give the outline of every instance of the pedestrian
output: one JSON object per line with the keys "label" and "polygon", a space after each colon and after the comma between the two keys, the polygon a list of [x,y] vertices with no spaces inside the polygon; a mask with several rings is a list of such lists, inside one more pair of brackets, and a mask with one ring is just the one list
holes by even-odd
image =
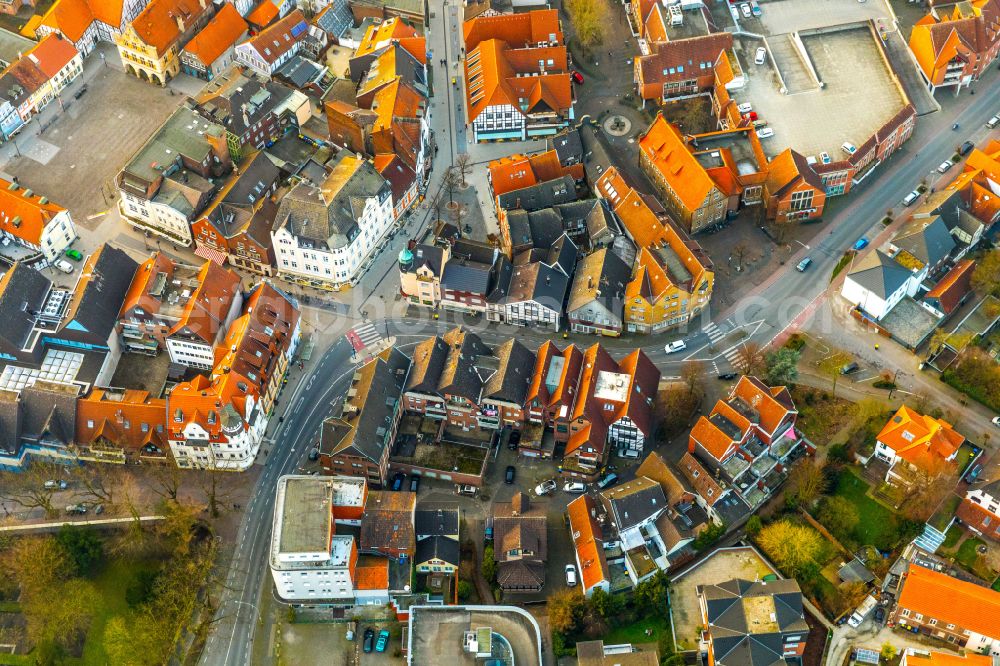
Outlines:
{"label": "pedestrian", "polygon": [[879,345],[877,342],[874,346],[875,350],[879,350]]}

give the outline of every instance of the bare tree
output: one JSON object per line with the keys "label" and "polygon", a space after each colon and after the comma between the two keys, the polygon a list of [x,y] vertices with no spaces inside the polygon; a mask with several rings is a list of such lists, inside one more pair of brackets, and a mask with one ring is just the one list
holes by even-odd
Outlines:
{"label": "bare tree", "polygon": [[455,167],[449,167],[446,171],[443,180],[442,186],[448,194],[448,206],[454,206],[454,194],[461,184],[461,180]]}
{"label": "bare tree", "polygon": [[454,167],[460,176],[461,180],[461,187],[466,187],[466,176],[472,172],[472,157],[467,153],[461,153],[456,158]]}
{"label": "bare tree", "polygon": [[746,243],[740,242],[733,246],[731,250],[731,257],[736,260],[736,271],[740,273],[743,269],[743,262],[749,252],[749,248]]}
{"label": "bare tree", "polygon": [[74,468],[72,475],[75,482],[80,486],[76,494],[82,502],[90,505],[107,504],[109,508],[115,506],[115,500],[117,492],[122,485],[126,474],[122,467],[115,465],[85,465]]}
{"label": "bare tree", "polygon": [[736,349],[737,353],[734,364],[739,371],[747,375],[757,375],[762,373],[766,368],[766,356],[761,348],[757,343],[751,342],[746,342]]}
{"label": "bare tree", "polygon": [[61,478],[65,468],[54,464],[36,461],[20,474],[5,473],[0,485],[0,499],[12,502],[26,509],[41,508],[49,518],[56,516],[58,512],[54,504],[54,495],[59,490],[58,483],[51,483]]}
{"label": "bare tree", "polygon": [[222,475],[228,473],[215,470],[201,470],[199,474],[200,485],[204,493],[209,515],[213,518],[218,518],[225,509],[230,495],[228,489],[220,485]]}
{"label": "bare tree", "polygon": [[683,363],[681,367],[680,374],[681,378],[687,386],[690,394],[701,393],[701,366],[697,361],[689,360]]}
{"label": "bare tree", "polygon": [[149,487],[151,491],[163,498],[168,500],[177,501],[183,478],[183,471],[169,460],[163,463],[148,465],[149,476],[151,480]]}
{"label": "bare tree", "polygon": [[441,191],[438,191],[432,198],[430,204],[431,210],[433,210],[435,215],[435,223],[441,220],[441,212],[445,205],[444,197]]}

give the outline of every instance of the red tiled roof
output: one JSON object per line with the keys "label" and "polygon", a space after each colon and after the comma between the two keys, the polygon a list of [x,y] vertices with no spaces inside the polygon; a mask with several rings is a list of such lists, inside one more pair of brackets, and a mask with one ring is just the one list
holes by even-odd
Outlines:
{"label": "red tiled roof", "polygon": [[980,505],[965,498],[956,510],[955,515],[963,524],[978,531],[982,534],[995,540],[1000,540],[1000,515],[992,513]]}
{"label": "red tiled roof", "polygon": [[182,16],[186,26],[195,22],[205,11],[210,11],[211,3],[202,4],[199,0],[152,0],[132,23],[132,28],[145,44],[154,48],[161,55],[182,36],[182,31],[177,19]]}
{"label": "red tiled roof", "polygon": [[153,313],[159,311],[160,301],[149,294],[153,286],[152,281],[157,274],[166,274],[168,281],[174,273],[175,264],[165,253],[157,252],[139,266],[126,293],[122,306],[119,312],[119,317],[124,317],[133,308],[139,306],[144,312]]}
{"label": "red tiled roof", "polygon": [[246,17],[246,21],[251,24],[263,28],[268,26],[278,17],[279,11],[279,7],[271,0],[262,0]]}
{"label": "red tiled roof", "polygon": [[952,425],[943,420],[921,414],[903,405],[883,428],[877,437],[878,441],[894,451],[897,456],[927,471],[935,473],[945,461],[953,456],[966,438],[952,429]]}
{"label": "red tiled roof", "polygon": [[132,390],[116,393],[102,389],[94,389],[90,395],[77,401],[76,420],[76,439],[78,443],[88,445],[99,443],[103,437],[105,443],[134,451],[146,446],[153,446],[162,451],[166,451],[167,443],[165,434],[166,412],[166,401],[161,398],[152,398],[146,391]]}
{"label": "red tiled roof", "polygon": [[171,328],[170,335],[183,331],[190,335],[196,335],[208,343],[213,343],[226,318],[233,300],[240,287],[241,279],[238,274],[211,261],[206,261],[198,275],[200,286],[196,292],[191,295],[178,322]]}
{"label": "red tiled roof", "polygon": [[910,564],[899,597],[897,606],[936,620],[939,625],[954,624],[960,630],[968,630],[993,639],[1000,639],[1000,593],[989,588],[952,577],[915,564]]}
{"label": "red tiled roof", "polygon": [[185,46],[184,51],[198,58],[200,62],[207,66],[212,65],[223,53],[237,42],[248,30],[247,22],[240,16],[234,5],[224,2],[215,17],[193,38]]}
{"label": "red tiled roof", "polygon": [[42,72],[46,76],[50,79],[54,77],[75,58],[80,54],[71,41],[56,34],[50,34],[45,37],[34,47],[25,54]]}
{"label": "red tiled roof", "polygon": [[294,38],[291,34],[292,28],[306,20],[300,9],[295,9],[283,18],[273,23],[247,42],[256,50],[258,55],[266,62],[273,63],[289,50],[308,33],[304,31]]}
{"label": "red tiled roof", "polygon": [[938,300],[944,313],[949,314],[959,305],[964,297],[971,290],[971,279],[976,263],[970,259],[964,259],[957,264],[926,294],[925,298]]}
{"label": "red tiled roof", "polygon": [[33,245],[40,246],[43,229],[54,217],[66,209],[23,187],[12,188],[11,182],[0,178],[0,231],[4,231]]}
{"label": "red tiled roof", "polygon": [[600,538],[601,529],[594,514],[597,506],[596,500],[591,495],[582,495],[568,504],[567,513],[570,523],[570,529],[576,551],[583,588],[585,593],[601,583],[611,584],[608,566]]}

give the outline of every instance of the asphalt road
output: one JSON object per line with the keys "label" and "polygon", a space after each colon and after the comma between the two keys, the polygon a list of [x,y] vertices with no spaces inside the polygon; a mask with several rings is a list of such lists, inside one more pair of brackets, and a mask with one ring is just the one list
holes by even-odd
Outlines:
{"label": "asphalt road", "polygon": [[[900,200],[927,176],[966,139],[979,140],[985,136],[984,122],[1000,109],[1000,88],[996,70],[990,71],[979,84],[977,96],[965,96],[950,109],[918,120],[918,134],[867,181],[856,187],[844,200],[831,203],[823,226],[830,230],[797,253],[757,291],[729,310],[714,314],[710,308],[683,333],[672,333],[642,347],[666,376],[679,376],[682,362],[698,359],[721,371],[731,368],[725,355],[732,346],[726,342],[738,327],[748,331],[750,340],[765,346],[791,324],[808,317],[827,292],[830,274],[842,254],[862,235],[872,238],[883,229],[879,222],[889,208],[900,212]],[[285,405],[284,421],[274,435],[277,442],[245,510],[213,630],[200,659],[203,664],[240,666],[249,663],[261,594],[270,588],[268,555],[276,478],[295,469],[328,411],[330,402],[342,392],[348,374],[352,372],[350,345],[342,338],[322,355]],[[422,318],[374,322],[381,332],[396,336],[402,346],[455,325],[449,321]],[[475,326],[487,343],[508,338],[512,329],[494,326]],[[688,349],[669,356],[663,350],[664,342],[683,337]],[[631,340],[602,339],[609,349],[622,351],[635,348]],[[538,343],[548,337],[528,329],[515,329],[517,337]],[[807,273],[797,273],[793,267],[805,255],[815,262]],[[571,340],[592,343],[598,339],[592,336],[570,336]],[[959,132],[949,129],[955,121],[961,126]],[[443,171],[435,164],[436,178]],[[708,346],[714,336],[716,347]]]}

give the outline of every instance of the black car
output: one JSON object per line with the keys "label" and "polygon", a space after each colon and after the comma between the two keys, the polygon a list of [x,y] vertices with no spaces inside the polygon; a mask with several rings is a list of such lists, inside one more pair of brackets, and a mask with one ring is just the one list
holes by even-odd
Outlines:
{"label": "black car", "polygon": [[974,149],[975,145],[972,141],[967,141],[960,145],[958,153],[962,156],[965,156]]}
{"label": "black car", "polygon": [[375,633],[373,628],[369,627],[364,631],[363,648],[364,653],[371,653],[373,650]]}
{"label": "black car", "polygon": [[718,375],[718,380],[729,381],[734,379],[737,377],[737,373],[733,372],[729,372],[727,373],[723,373]]}
{"label": "black car", "polygon": [[520,440],[521,436],[519,431],[513,431],[510,436],[508,440],[508,448],[511,450],[517,450]]}
{"label": "black car", "polygon": [[411,475],[410,482],[410,491],[415,493],[419,491],[418,490],[420,483],[420,475]]}
{"label": "black car", "polygon": [[875,608],[874,619],[877,625],[883,625],[885,618],[885,609],[882,605]]}
{"label": "black car", "polygon": [[515,476],[516,474],[516,470],[514,466],[507,466],[505,473],[505,483],[509,485],[514,483]]}
{"label": "black car", "polygon": [[391,487],[392,491],[397,491],[401,490],[406,475],[401,472],[397,472],[392,479],[392,483]]}

